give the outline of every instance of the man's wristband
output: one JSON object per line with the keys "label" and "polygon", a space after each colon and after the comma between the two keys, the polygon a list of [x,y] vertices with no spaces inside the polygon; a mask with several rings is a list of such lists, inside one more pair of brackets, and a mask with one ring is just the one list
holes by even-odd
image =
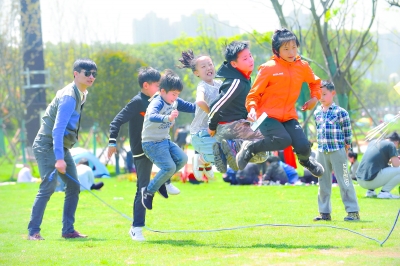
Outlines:
{"label": "man's wristband", "polygon": [[109,143],[108,146],[111,147],[116,147],[117,146],[116,143]]}

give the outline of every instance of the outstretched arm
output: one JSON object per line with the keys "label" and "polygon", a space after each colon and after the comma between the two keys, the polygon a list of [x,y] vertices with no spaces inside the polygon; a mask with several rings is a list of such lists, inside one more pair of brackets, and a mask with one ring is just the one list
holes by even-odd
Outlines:
{"label": "outstretched arm", "polygon": [[122,110],[118,113],[110,124],[110,132],[108,148],[108,150],[107,155],[109,159],[115,153],[117,149],[116,144],[117,146],[117,139],[120,129],[121,126],[129,121],[135,113],[137,105],[137,103],[136,102],[131,100]]}
{"label": "outstretched arm", "polygon": [[310,97],[311,99],[304,104],[302,108],[302,111],[308,110],[312,110],[321,98],[322,92],[320,85],[321,87],[321,81],[319,77],[315,75],[313,71],[310,66],[306,62],[306,67],[304,75],[305,77],[305,82],[307,82],[309,86],[310,90]]}

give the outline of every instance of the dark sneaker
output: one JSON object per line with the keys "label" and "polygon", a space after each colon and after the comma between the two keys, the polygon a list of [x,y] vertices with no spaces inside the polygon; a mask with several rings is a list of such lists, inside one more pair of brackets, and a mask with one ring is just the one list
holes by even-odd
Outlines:
{"label": "dark sneaker", "polygon": [[226,173],[227,169],[227,161],[218,141],[213,144],[213,146],[214,164],[219,172],[224,173]]}
{"label": "dark sneaker", "polygon": [[71,233],[62,234],[62,237],[67,239],[76,238],[87,238],[87,235],[84,235],[75,230]]}
{"label": "dark sneaker", "polygon": [[240,170],[243,170],[246,166],[250,160],[254,155],[249,149],[248,146],[254,142],[245,140],[242,144],[240,151],[237,153],[236,158],[237,165]]}
{"label": "dark sneaker", "polygon": [[142,199],[142,203],[145,208],[149,210],[153,209],[152,208],[152,204],[154,195],[152,193],[148,192],[146,187],[142,187],[141,191]]}
{"label": "dark sneaker", "polygon": [[320,215],[314,218],[313,221],[331,221],[331,215],[328,213],[320,213]]}
{"label": "dark sneaker", "polygon": [[221,147],[224,154],[227,160],[227,162],[231,169],[235,171],[238,171],[238,166],[236,160],[237,151],[236,148],[236,142],[233,140],[225,140],[225,139],[221,141]]}
{"label": "dark sneaker", "polygon": [[159,189],[157,192],[163,197],[167,199],[168,198],[168,194],[167,189],[165,184],[163,184]]}
{"label": "dark sneaker", "polygon": [[44,240],[44,238],[39,234],[41,233],[36,233],[32,235],[30,235],[28,236],[28,240]]}
{"label": "dark sneaker", "polygon": [[100,183],[93,184],[91,187],[92,190],[100,190],[104,185],[104,183],[102,182],[98,182]]}
{"label": "dark sneaker", "polygon": [[344,221],[359,221],[360,219],[359,213],[357,212],[349,212],[347,216],[344,219]]}
{"label": "dark sneaker", "polygon": [[311,157],[310,157],[308,161],[304,162],[305,161],[299,161],[300,164],[304,167],[309,170],[311,174],[318,178],[320,178],[324,173],[324,169],[322,165],[317,162],[315,158]]}

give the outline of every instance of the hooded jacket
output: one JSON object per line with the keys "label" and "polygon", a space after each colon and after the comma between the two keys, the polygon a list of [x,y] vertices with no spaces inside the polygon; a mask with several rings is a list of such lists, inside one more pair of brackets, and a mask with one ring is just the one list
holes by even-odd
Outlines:
{"label": "hooded jacket", "polygon": [[247,119],[247,115],[248,113],[245,107],[245,103],[248,92],[249,93],[251,86],[251,80],[246,78],[243,74],[233,67],[226,60],[217,72],[216,78],[225,78],[219,90],[219,95],[215,101],[210,105],[209,122],[209,130],[216,130],[218,123],[236,121],[242,119]]}
{"label": "hooded jacket", "polygon": [[321,97],[320,78],[314,74],[308,63],[297,56],[294,62],[289,62],[275,55],[270,60],[263,64],[258,69],[258,73],[253,85],[246,99],[246,107],[249,112],[252,107],[256,110],[258,118],[263,112],[267,113],[268,117],[273,118],[281,122],[285,122],[292,119],[298,119],[295,104],[300,94],[303,82],[308,83],[310,90],[311,98],[315,97],[319,100]]}

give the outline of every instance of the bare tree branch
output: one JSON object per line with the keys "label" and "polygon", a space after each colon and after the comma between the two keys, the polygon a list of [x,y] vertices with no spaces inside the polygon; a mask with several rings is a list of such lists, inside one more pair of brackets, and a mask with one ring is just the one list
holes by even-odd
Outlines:
{"label": "bare tree branch", "polygon": [[369,34],[371,28],[375,18],[376,14],[377,0],[373,0],[372,3],[373,5],[372,10],[372,14],[370,22],[368,27],[367,30],[365,30],[363,35],[362,36],[361,41],[359,45],[351,59],[347,67],[343,73],[347,73],[350,69],[352,65],[352,64],[357,57],[358,54],[364,46],[365,44],[365,40]]}
{"label": "bare tree branch", "polygon": [[391,7],[396,7],[400,8],[400,1],[398,0],[386,0],[386,1],[390,6]]}
{"label": "bare tree branch", "polygon": [[[358,77],[357,75],[354,79],[351,80],[351,84],[355,84],[356,83],[363,77],[364,77],[365,74],[374,63],[376,58],[378,55],[379,54],[375,53],[373,59],[374,60],[371,60],[362,72],[358,73]],[[362,60],[360,60],[364,62],[366,61]]]}

